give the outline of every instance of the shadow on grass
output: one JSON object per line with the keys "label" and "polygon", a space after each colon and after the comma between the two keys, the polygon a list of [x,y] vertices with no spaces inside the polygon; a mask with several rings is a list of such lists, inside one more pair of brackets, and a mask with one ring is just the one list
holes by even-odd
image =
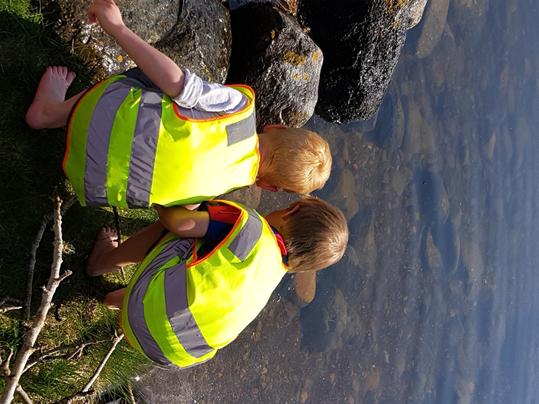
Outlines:
{"label": "shadow on grass", "polygon": [[[77,77],[67,96],[74,94],[90,85],[89,75],[80,61],[70,53],[66,45],[37,18],[25,18],[8,11],[0,11],[0,95],[0,182],[2,186],[0,198],[0,296],[24,299],[30,250],[44,214],[52,212],[53,204],[51,196],[57,188],[61,194],[68,195],[61,167],[64,149],[64,130],[32,130],[24,123],[24,115],[31,101],[40,78],[48,65],[64,65],[77,72]],[[87,278],[84,274],[84,264],[98,228],[105,224],[114,223],[109,209],[82,208],[77,204],[64,216],[64,239],[66,243],[64,267],[73,271],[73,275],[63,283],[56,297],[64,301],[73,299],[81,295],[98,298],[115,286],[113,282],[104,283],[99,280]],[[52,233],[47,231],[39,248],[34,281],[34,303],[39,300],[39,288],[48,277],[52,252]],[[123,232],[127,234],[152,220],[152,213],[144,211],[124,211]]]}

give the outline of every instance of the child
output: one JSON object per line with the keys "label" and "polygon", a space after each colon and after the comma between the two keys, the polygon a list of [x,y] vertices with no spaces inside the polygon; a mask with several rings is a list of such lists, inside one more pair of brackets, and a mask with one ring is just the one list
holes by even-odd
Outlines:
{"label": "child", "polygon": [[27,124],[36,129],[67,126],[67,144],[63,167],[82,205],[132,207],[146,207],[156,204],[167,206],[194,204],[254,183],[270,191],[283,190],[305,194],[323,186],[331,172],[331,155],[327,142],[311,131],[268,125],[258,137],[256,131],[254,92],[246,85],[228,86],[205,82],[187,70],[183,70],[166,56],[145,42],[124,25],[119,9],[112,0],[95,0],[89,10],[90,21],[99,23],[103,30],[113,37],[139,67],[119,75],[114,75],[85,91],[65,100],[65,93],[76,76],[65,67],[49,67],[41,79],[35,98],[26,115]]}
{"label": "child", "polygon": [[203,204],[200,211],[191,211],[181,207],[165,209],[158,207],[163,220],[144,229],[115,249],[112,243],[113,232],[97,241],[89,261],[89,274],[96,275],[114,271],[118,266],[130,263],[141,262],[127,288],[110,293],[104,298],[107,306],[121,308],[121,325],[129,342],[153,361],[165,365],[190,366],[212,358],[217,350],[229,344],[260,312],[286,272],[317,271],[335,263],[342,257],[347,244],[348,232],[346,221],[340,210],[317,198],[307,196],[285,209],[270,213],[265,219],[255,211],[228,201],[214,201]]}

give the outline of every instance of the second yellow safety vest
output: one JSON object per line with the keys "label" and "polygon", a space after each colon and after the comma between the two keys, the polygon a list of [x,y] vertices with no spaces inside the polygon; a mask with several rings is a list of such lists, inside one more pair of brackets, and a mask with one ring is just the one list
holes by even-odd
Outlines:
{"label": "second yellow safety vest", "polygon": [[198,241],[181,239],[170,233],[148,254],[132,277],[126,292],[122,309],[121,324],[128,341],[138,350],[155,362],[165,365],[173,364],[182,367],[192,366],[212,358],[218,350],[233,341],[237,336],[260,312],[288,269],[282,262],[282,255],[273,231],[267,222],[256,211],[228,201],[213,201],[237,207],[241,213],[227,237],[207,255],[201,258],[197,258]]}
{"label": "second yellow safety vest", "polygon": [[219,114],[209,119],[189,118],[189,110],[180,107],[168,96],[155,90],[143,88],[134,79],[121,75],[116,75],[97,84],[85,93],[74,108],[68,124],[66,150],[63,165],[64,171],[69,179],[82,206],[148,207],[154,203],[167,206],[197,203],[254,183],[259,166],[258,140],[256,128],[254,93],[248,86],[232,86],[246,97],[247,101],[244,109],[232,114]]}

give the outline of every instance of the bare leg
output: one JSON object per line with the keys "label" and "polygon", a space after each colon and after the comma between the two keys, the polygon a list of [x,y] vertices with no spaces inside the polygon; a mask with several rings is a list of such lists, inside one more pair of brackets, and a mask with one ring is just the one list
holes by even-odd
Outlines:
{"label": "bare leg", "polygon": [[82,92],[66,100],[65,97],[67,90],[75,78],[75,73],[68,70],[67,67],[52,66],[47,68],[41,79],[33,101],[26,114],[26,121],[29,126],[34,129],[53,128],[58,128],[66,126],[70,111],[83,93]]}
{"label": "bare leg", "polygon": [[105,296],[103,303],[110,309],[121,309],[126,289],[127,288],[123,288],[109,293]]}
{"label": "bare leg", "polygon": [[87,267],[87,272],[89,276],[97,276],[118,270],[121,266],[141,262],[144,258],[149,248],[161,238],[164,228],[159,222],[157,222],[143,229],[118,246],[116,230],[104,226],[98,234],[94,247],[89,257]]}

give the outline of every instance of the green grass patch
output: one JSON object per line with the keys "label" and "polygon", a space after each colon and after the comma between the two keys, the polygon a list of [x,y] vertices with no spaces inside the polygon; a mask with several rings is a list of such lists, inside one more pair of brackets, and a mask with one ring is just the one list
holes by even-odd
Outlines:
{"label": "green grass patch", "polygon": [[[65,65],[77,72],[77,79],[67,95],[75,94],[90,85],[90,74],[82,63],[50,28],[37,7],[28,0],[0,0],[0,153],[0,218],[0,298],[6,296],[24,300],[30,249],[44,215],[53,209],[52,194],[56,188],[64,196],[70,195],[61,168],[65,140],[63,130],[32,130],[25,125],[24,116],[33,96],[40,78],[48,65]],[[74,274],[61,284],[54,299],[55,306],[38,341],[38,347],[44,351],[59,347],[67,347],[66,352],[83,342],[111,339],[118,326],[117,313],[106,309],[100,302],[105,293],[125,285],[131,274],[128,268],[125,279],[119,274],[112,274],[100,279],[91,279],[85,276],[84,269],[87,256],[93,244],[96,232],[104,224],[113,225],[112,210],[83,208],[76,204],[65,214],[63,230],[65,244],[63,270],[70,269]],[[62,358],[47,360],[28,371],[20,383],[36,402],[53,402],[73,393],[82,388],[110,347],[111,341],[86,348],[80,358],[70,359]],[[95,386],[96,395],[108,389],[118,390],[147,363],[122,341]],[[48,279],[52,257],[52,232],[48,228],[38,251],[35,272],[32,310],[34,313],[41,298],[41,287]],[[3,359],[9,350],[20,345],[24,330],[18,310],[0,316],[0,353]],[[122,232],[128,235],[155,220],[155,212],[140,210],[121,210]],[[0,379],[0,392],[5,382]]]}

